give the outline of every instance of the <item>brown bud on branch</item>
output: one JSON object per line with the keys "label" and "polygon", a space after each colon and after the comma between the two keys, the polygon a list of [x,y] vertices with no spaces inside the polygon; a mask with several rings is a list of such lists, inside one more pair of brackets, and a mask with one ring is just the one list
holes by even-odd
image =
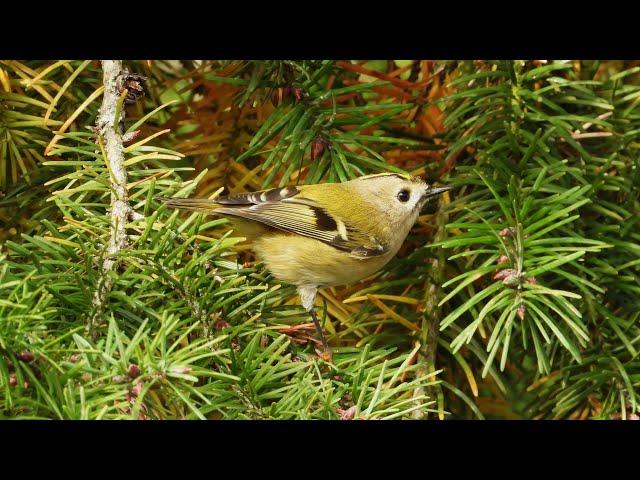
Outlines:
{"label": "brown bud on branch", "polygon": [[135,364],[131,364],[128,368],[128,369],[127,373],[129,377],[133,379],[138,377],[139,376],[141,372],[139,367]]}
{"label": "brown bud on branch", "polygon": [[310,159],[313,161],[321,157],[325,150],[330,144],[329,140],[323,136],[319,135],[313,140],[311,144]]}
{"label": "brown bud on branch", "polygon": [[134,103],[145,95],[144,84],[148,78],[142,75],[131,73],[125,69],[117,79],[116,84],[119,92],[123,92],[126,88],[127,94],[125,98],[125,104],[129,105]]}
{"label": "brown bud on branch", "polygon": [[514,269],[505,269],[498,271],[493,277],[494,280],[504,280],[509,277],[512,276],[516,275],[517,271]]}
{"label": "brown bud on branch", "polygon": [[516,231],[514,227],[508,227],[503,229],[499,232],[499,235],[504,238],[505,237],[513,237]]}
{"label": "brown bud on branch", "polygon": [[35,358],[34,354],[28,351],[24,351],[17,354],[17,358],[21,361],[26,362],[30,362],[34,360]]}

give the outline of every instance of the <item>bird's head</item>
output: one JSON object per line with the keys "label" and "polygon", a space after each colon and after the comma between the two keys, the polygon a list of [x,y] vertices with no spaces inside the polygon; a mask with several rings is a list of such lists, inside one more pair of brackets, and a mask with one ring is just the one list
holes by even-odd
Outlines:
{"label": "bird's head", "polygon": [[434,187],[426,183],[422,178],[399,174],[387,173],[381,174],[364,176],[354,180],[354,184],[362,191],[384,211],[395,216],[415,219],[427,202],[452,188],[447,186],[441,187]]}

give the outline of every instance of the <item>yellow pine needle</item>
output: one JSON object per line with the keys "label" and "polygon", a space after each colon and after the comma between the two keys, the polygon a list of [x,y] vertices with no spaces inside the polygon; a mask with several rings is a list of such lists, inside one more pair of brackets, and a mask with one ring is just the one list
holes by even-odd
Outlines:
{"label": "yellow pine needle", "polygon": [[372,295],[367,295],[368,299],[391,318],[404,326],[409,329],[417,332],[421,332],[420,328],[405,318],[395,312],[389,307],[380,300]]}
{"label": "yellow pine needle", "polygon": [[560,371],[556,371],[546,376],[540,378],[527,387],[526,391],[529,392],[548,381],[560,375]]}
{"label": "yellow pine needle", "polygon": [[52,150],[60,139],[63,138],[62,134],[66,132],[66,131],[73,122],[87,107],[91,103],[100,95],[104,92],[104,86],[101,86],[89,96],[73,113],[56,133],[56,134],[48,145],[45,149],[45,156],[51,155]]}
{"label": "yellow pine needle", "polygon": [[113,125],[113,129],[117,134],[120,121],[120,116],[125,99],[129,92],[128,89],[124,88],[121,93],[117,101],[115,111]]}
{"label": "yellow pine needle", "polygon": [[416,299],[409,297],[405,297],[393,295],[381,294],[370,294],[366,295],[354,297],[350,297],[342,301],[346,304],[350,303],[366,301],[370,298],[375,298],[381,300],[386,300],[413,305],[419,305],[420,301]]}
{"label": "yellow pine needle", "polygon": [[152,158],[154,159],[177,160],[181,159],[182,157],[177,155],[163,154],[155,152],[151,152],[149,153],[140,155],[133,157],[129,159],[124,162],[124,166],[129,166]]}
{"label": "yellow pine needle", "polygon": [[[56,95],[51,102],[48,108],[44,117],[44,123],[46,123],[49,118],[54,110],[57,104],[60,99],[76,78],[92,61],[88,60],[82,63],[73,73],[62,86]],[[43,76],[43,74],[48,73],[45,69],[41,74],[37,76],[30,82],[29,87],[33,85],[37,80]]]}
{"label": "yellow pine needle", "polygon": [[327,299],[328,303],[334,307],[341,312],[341,318],[339,318],[342,322],[343,318],[345,321],[343,323],[347,324],[346,319],[354,312],[358,310],[354,308],[352,312],[340,301],[335,298],[329,291],[325,290],[320,290],[320,295]]}
{"label": "yellow pine needle", "polygon": [[459,352],[454,355],[454,356],[462,368],[464,372],[469,384],[474,397],[478,397],[479,393],[477,384],[475,378],[471,369],[469,365]]}
{"label": "yellow pine needle", "polygon": [[41,79],[49,73],[54,70],[66,64],[71,62],[68,60],[61,60],[50,65],[45,68],[41,71],[32,79],[27,83],[26,88],[30,88]]}
{"label": "yellow pine needle", "polygon": [[166,171],[162,172],[157,172],[144,178],[127,184],[127,190],[129,190],[134,187],[138,186],[155,178],[156,179],[160,179],[165,178],[172,175],[172,171]]}
{"label": "yellow pine needle", "polygon": [[0,70],[0,83],[2,86],[4,91],[8,93],[11,93],[10,80],[8,75],[1,67]]}
{"label": "yellow pine needle", "polygon": [[[147,143],[153,139],[159,136],[171,131],[171,129],[164,129],[149,136],[143,139],[136,143],[130,145],[123,149],[124,153],[128,153],[135,150],[139,147]],[[185,155],[180,154],[182,158]],[[178,154],[178,152],[175,153]]]}
{"label": "yellow pine needle", "polygon": [[326,321],[325,321],[324,325],[326,329],[329,333],[334,334],[337,332],[335,327],[331,319],[333,318],[338,320],[341,323],[346,325],[348,317],[345,317],[342,312],[338,311],[333,305],[327,303],[326,315],[325,315],[323,311],[319,310],[316,312],[321,320],[326,316]]}
{"label": "yellow pine needle", "polygon": [[[243,325],[247,325],[253,323],[259,319],[262,315],[262,312],[258,312],[252,316],[247,320],[243,323]],[[278,289],[274,289],[273,291],[277,290]]]}
{"label": "yellow pine needle", "polygon": [[51,236],[47,236],[42,237],[47,241],[57,243],[75,248],[80,248],[80,244],[61,238]]}
{"label": "yellow pine needle", "polygon": [[[21,77],[22,81],[20,83],[25,86],[33,77],[37,76],[37,72],[30,69],[20,62],[14,61],[9,61],[4,63],[13,67],[14,67],[14,71],[17,75]],[[33,88],[45,98],[49,102],[53,101],[53,98],[45,89],[38,85],[34,85]],[[53,83],[51,84],[59,89],[60,88],[57,84]]]}
{"label": "yellow pine needle", "polygon": [[257,190],[261,182],[259,182],[255,179],[260,168],[260,164],[252,170],[248,170],[244,165],[241,165],[236,162],[232,163],[232,168],[239,171],[242,169],[240,167],[245,170],[243,177],[239,181],[234,184],[233,190],[234,192],[247,190],[246,185],[249,184],[255,186]]}
{"label": "yellow pine needle", "polygon": [[423,167],[420,167],[411,171],[410,174],[413,176],[421,176],[425,175],[426,171],[426,167],[425,166],[421,166]]}

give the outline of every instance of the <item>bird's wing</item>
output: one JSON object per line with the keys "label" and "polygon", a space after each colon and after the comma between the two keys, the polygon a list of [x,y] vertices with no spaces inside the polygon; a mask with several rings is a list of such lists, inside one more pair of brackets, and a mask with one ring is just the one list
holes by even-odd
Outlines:
{"label": "bird's wing", "polygon": [[274,228],[321,241],[340,250],[348,252],[353,256],[359,258],[369,258],[384,254],[387,250],[380,241],[350,226],[345,222],[331,215],[324,209],[309,199],[291,199],[270,203],[261,203],[246,207],[223,207],[216,210],[220,213],[245,218],[259,222]]}
{"label": "bird's wing", "polygon": [[171,207],[239,217],[258,222],[280,230],[315,239],[348,253],[353,257],[363,259],[379,256],[389,251],[376,237],[369,235],[345,221],[330,214],[315,201],[305,197],[297,187],[286,187],[286,188],[236,194],[211,200],[203,199],[159,199]]}

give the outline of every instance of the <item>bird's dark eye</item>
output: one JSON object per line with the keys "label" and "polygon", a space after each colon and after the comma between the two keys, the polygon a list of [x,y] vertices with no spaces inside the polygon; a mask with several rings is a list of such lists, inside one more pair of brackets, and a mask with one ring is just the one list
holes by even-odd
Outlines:
{"label": "bird's dark eye", "polygon": [[410,198],[410,191],[406,189],[402,189],[398,194],[397,197],[402,203],[407,202]]}

